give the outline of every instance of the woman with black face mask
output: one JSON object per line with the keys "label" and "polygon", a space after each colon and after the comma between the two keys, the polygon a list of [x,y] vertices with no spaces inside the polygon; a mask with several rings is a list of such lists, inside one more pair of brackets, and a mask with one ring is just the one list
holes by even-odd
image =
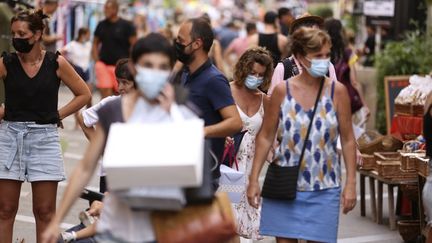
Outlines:
{"label": "woman with black face mask", "polygon": [[[65,179],[61,150],[57,126],[61,124],[61,120],[77,111],[85,105],[91,97],[89,89],[67,61],[57,53],[42,50],[41,40],[44,27],[43,20],[48,17],[39,10],[34,12],[26,11],[20,12],[11,19],[12,44],[17,52],[3,53],[0,59],[0,78],[4,80],[5,92],[5,106],[0,108],[1,119],[0,128],[0,216],[0,242],[12,242],[12,235],[15,216],[18,209],[19,199],[22,182],[27,181],[32,184],[33,208],[36,223],[37,241],[41,241],[41,235],[55,212],[57,187],[58,182]],[[58,110],[58,93],[61,80],[76,96],[66,105]]]}

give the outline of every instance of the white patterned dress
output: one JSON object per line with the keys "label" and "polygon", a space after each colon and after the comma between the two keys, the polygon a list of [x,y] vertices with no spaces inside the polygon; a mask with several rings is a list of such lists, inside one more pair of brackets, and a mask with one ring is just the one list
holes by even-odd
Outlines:
{"label": "white patterned dress", "polygon": [[[245,172],[245,182],[244,190],[241,197],[241,201],[233,206],[237,219],[237,233],[244,238],[253,239],[263,239],[259,234],[260,214],[260,210],[250,206],[248,202],[246,192],[248,183],[248,179],[251,171],[255,150],[255,140],[262,123],[264,113],[263,100],[261,100],[261,104],[257,113],[250,117],[247,115],[237,106],[243,125],[243,131],[247,130],[240,145],[237,155],[237,159],[239,167],[239,171]],[[232,169],[236,169],[234,164]]]}

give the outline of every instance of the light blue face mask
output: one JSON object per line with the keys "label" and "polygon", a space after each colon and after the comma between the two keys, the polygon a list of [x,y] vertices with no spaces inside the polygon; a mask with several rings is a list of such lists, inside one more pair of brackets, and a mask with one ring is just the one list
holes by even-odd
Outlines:
{"label": "light blue face mask", "polygon": [[311,63],[311,67],[309,68],[306,67],[306,69],[311,76],[317,78],[326,76],[329,70],[330,61],[329,57],[328,59],[314,59],[310,60],[306,58],[306,60],[310,61]]}
{"label": "light blue face mask", "polygon": [[153,100],[157,97],[164,87],[168,80],[170,73],[169,71],[165,71],[147,68],[136,65],[135,67],[137,71],[137,73],[135,77],[135,81],[139,90],[149,99]]}
{"label": "light blue face mask", "polygon": [[253,75],[248,75],[245,80],[245,85],[248,89],[255,90],[263,83],[263,78],[261,77],[257,77]]}

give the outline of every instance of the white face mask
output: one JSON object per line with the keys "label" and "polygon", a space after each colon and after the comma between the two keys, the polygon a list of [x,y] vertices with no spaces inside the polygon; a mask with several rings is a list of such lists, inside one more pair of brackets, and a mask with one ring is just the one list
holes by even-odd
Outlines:
{"label": "white face mask", "polygon": [[135,81],[139,90],[149,99],[155,99],[163,89],[168,80],[170,73],[169,71],[158,70],[154,69],[147,68],[136,65],[135,67],[137,71],[137,73],[135,77]]}
{"label": "white face mask", "polygon": [[329,71],[330,59],[314,59],[310,60],[306,58],[306,60],[310,61],[311,63],[311,67],[309,68],[305,67],[309,74],[313,77],[317,78],[326,76]]}

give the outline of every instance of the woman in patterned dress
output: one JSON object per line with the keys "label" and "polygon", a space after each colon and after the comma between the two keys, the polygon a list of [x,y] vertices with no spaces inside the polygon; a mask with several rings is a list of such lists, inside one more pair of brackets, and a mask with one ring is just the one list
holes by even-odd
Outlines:
{"label": "woman in patterned dress", "polygon": [[236,213],[238,226],[237,233],[242,237],[254,240],[260,239],[259,230],[259,225],[260,215],[259,210],[250,206],[247,201],[246,191],[247,183],[247,177],[250,173],[255,150],[255,138],[261,126],[265,108],[269,102],[269,98],[261,91],[266,91],[270,83],[273,70],[272,58],[269,52],[265,49],[261,47],[256,47],[248,50],[241,56],[234,69],[234,80],[231,84],[231,90],[243,124],[243,131],[247,131],[244,136],[237,152],[238,169],[246,174],[244,183],[244,191],[242,192],[241,201],[233,206]]}
{"label": "woman in patterned dress", "polygon": [[[279,149],[281,157],[277,163],[281,166],[300,165],[296,199],[288,201],[264,198],[262,204],[260,234],[276,237],[278,243],[286,243],[295,242],[299,239],[315,242],[337,242],[337,235],[340,203],[342,204],[343,212],[347,213],[354,208],[356,203],[355,142],[352,128],[349,96],[344,85],[326,77],[328,71],[331,43],[330,37],[324,31],[304,27],[297,30],[292,36],[292,52],[306,72],[278,85],[272,95],[264,117],[263,124],[256,140],[256,150],[247,193],[249,203],[258,209],[260,198],[260,188],[258,182],[258,177],[276,134],[279,118],[283,127],[282,140]],[[345,159],[347,173],[345,186],[341,192],[341,167],[336,149],[336,144],[339,133],[341,137],[343,155]],[[308,141],[305,143],[306,132],[310,122],[313,108],[321,82],[325,82],[316,108],[316,112]],[[300,164],[298,161],[304,144],[306,147],[303,159]]]}

